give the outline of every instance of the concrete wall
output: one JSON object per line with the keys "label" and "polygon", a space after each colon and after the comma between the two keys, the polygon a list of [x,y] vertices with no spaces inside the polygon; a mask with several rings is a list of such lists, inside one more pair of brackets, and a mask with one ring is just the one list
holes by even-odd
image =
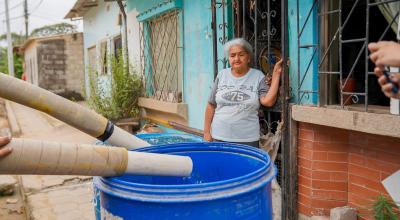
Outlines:
{"label": "concrete wall", "polygon": [[130,64],[140,73],[140,40],[139,35],[140,37],[139,30],[139,23],[135,17],[139,14],[138,13],[135,9],[131,11],[127,12],[127,25],[128,45],[128,51]]}
{"label": "concrete wall", "polygon": [[37,42],[35,41],[31,43],[25,48],[24,49],[24,60],[26,67],[25,66],[26,70],[25,70],[27,77],[27,81],[37,86],[38,86],[38,77],[37,72],[38,74],[37,63],[37,51],[36,46],[37,48]]}
{"label": "concrete wall", "polygon": [[84,75],[83,56],[83,38],[82,33],[74,33],[70,34],[32,39],[29,44],[25,46],[24,56],[24,60],[26,64],[27,81],[31,83],[63,96],[71,98],[80,99],[82,95],[82,88]]}
{"label": "concrete wall", "polygon": [[39,86],[50,91],[55,93],[59,93],[63,92],[66,87],[66,73],[65,71],[66,67],[65,44],[65,40],[62,38],[58,38],[56,39],[51,39],[41,40],[38,44],[37,50],[37,54],[38,60],[37,59],[38,66]]}
{"label": "concrete wall", "polygon": [[66,80],[66,86],[69,91],[78,93],[82,95],[84,91],[84,67],[83,44],[83,34],[81,33],[74,34],[68,35],[64,37],[65,43],[65,52],[66,64],[65,73],[67,77]]}

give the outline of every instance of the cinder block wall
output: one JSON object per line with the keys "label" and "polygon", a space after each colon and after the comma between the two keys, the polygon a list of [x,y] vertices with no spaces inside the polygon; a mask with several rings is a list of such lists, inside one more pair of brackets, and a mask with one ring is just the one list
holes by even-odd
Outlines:
{"label": "cinder block wall", "polygon": [[83,47],[83,37],[82,33],[73,33],[43,40],[40,40],[37,51],[38,63],[39,86],[60,95],[68,98],[81,99],[84,82],[84,70]]}
{"label": "cinder block wall", "polygon": [[77,93],[82,95],[84,87],[84,67],[83,44],[83,33],[75,33],[73,34],[69,34],[64,37],[65,43],[65,50],[66,70],[65,68],[66,76],[66,87],[68,91]]}
{"label": "cinder block wall", "polygon": [[41,87],[56,93],[60,93],[64,90],[66,86],[66,82],[65,67],[66,66],[64,50],[65,46],[65,41],[62,39],[51,39],[47,40],[40,41],[37,49],[38,65],[38,78],[39,76],[38,85]]}
{"label": "cinder block wall", "polygon": [[374,200],[381,194],[388,195],[380,182],[394,172],[400,169],[400,139],[352,131],[305,123],[299,123],[298,152],[298,207],[299,213],[309,216],[329,215],[330,208],[348,205],[357,208],[360,214],[359,219],[374,219],[371,215],[371,210]]}

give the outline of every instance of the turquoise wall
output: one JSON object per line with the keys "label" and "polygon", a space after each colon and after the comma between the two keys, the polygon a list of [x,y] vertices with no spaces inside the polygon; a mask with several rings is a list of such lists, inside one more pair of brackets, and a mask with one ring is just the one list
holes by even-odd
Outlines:
{"label": "turquoise wall", "polygon": [[[196,128],[203,129],[205,108],[214,78],[213,74],[212,34],[211,23],[212,19],[210,7],[211,5],[210,0],[182,0],[182,4],[181,23],[181,37],[183,44],[183,97],[184,101],[188,106],[189,115],[188,120],[188,126]],[[152,0],[148,1],[128,0],[127,5],[128,10],[136,10],[139,14],[158,5],[165,2],[162,0]],[[219,51],[222,56],[222,49],[220,46]]]}
{"label": "turquoise wall", "polygon": [[[289,67],[290,80],[292,91],[293,100],[291,101],[298,103],[299,99],[297,91],[299,86],[298,85],[299,81],[298,76],[299,69],[298,68],[298,46],[297,13],[297,1],[299,1],[299,10],[300,30],[305,23],[308,12],[312,8],[313,0],[288,0],[288,40],[289,46],[290,68]],[[304,81],[300,90],[318,91],[318,52],[313,56],[314,47],[300,49],[300,80],[305,76]],[[300,39],[300,45],[314,45],[318,43],[317,14],[316,6],[307,22]],[[310,94],[304,96],[301,101],[302,104],[318,104],[318,94]],[[307,73],[305,74],[310,61],[312,61]]]}
{"label": "turquoise wall", "polygon": [[134,9],[136,9],[139,13],[165,2],[165,0],[127,0],[127,10],[130,11]]}
{"label": "turquoise wall", "polygon": [[213,55],[212,32],[211,25],[212,19],[210,7],[210,0],[199,0],[195,1],[191,0],[185,0],[183,5],[184,31],[184,100],[189,106],[189,126],[203,130],[205,109],[214,78],[213,67]]}

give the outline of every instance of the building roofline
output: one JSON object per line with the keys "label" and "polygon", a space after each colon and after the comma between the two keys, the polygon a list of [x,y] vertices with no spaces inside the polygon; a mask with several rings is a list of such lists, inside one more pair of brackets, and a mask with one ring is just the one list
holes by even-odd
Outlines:
{"label": "building roofline", "polygon": [[90,8],[98,6],[98,0],[77,0],[74,5],[65,16],[64,19],[68,19],[77,18],[83,17],[84,15]]}
{"label": "building roofline", "polygon": [[54,35],[49,36],[45,36],[33,37],[27,39],[23,45],[21,45],[21,48],[25,49],[28,45],[35,41],[49,40],[53,39],[62,38],[62,37],[74,34],[83,34],[83,32],[75,32],[71,33],[66,33]]}

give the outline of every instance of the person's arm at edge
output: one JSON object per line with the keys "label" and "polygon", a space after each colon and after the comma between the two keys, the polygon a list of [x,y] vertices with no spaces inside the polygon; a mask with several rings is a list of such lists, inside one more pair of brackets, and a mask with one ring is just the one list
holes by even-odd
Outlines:
{"label": "person's arm at edge", "polygon": [[12,149],[9,147],[5,147],[11,140],[11,138],[9,137],[0,137],[0,159],[6,156],[12,152]]}

